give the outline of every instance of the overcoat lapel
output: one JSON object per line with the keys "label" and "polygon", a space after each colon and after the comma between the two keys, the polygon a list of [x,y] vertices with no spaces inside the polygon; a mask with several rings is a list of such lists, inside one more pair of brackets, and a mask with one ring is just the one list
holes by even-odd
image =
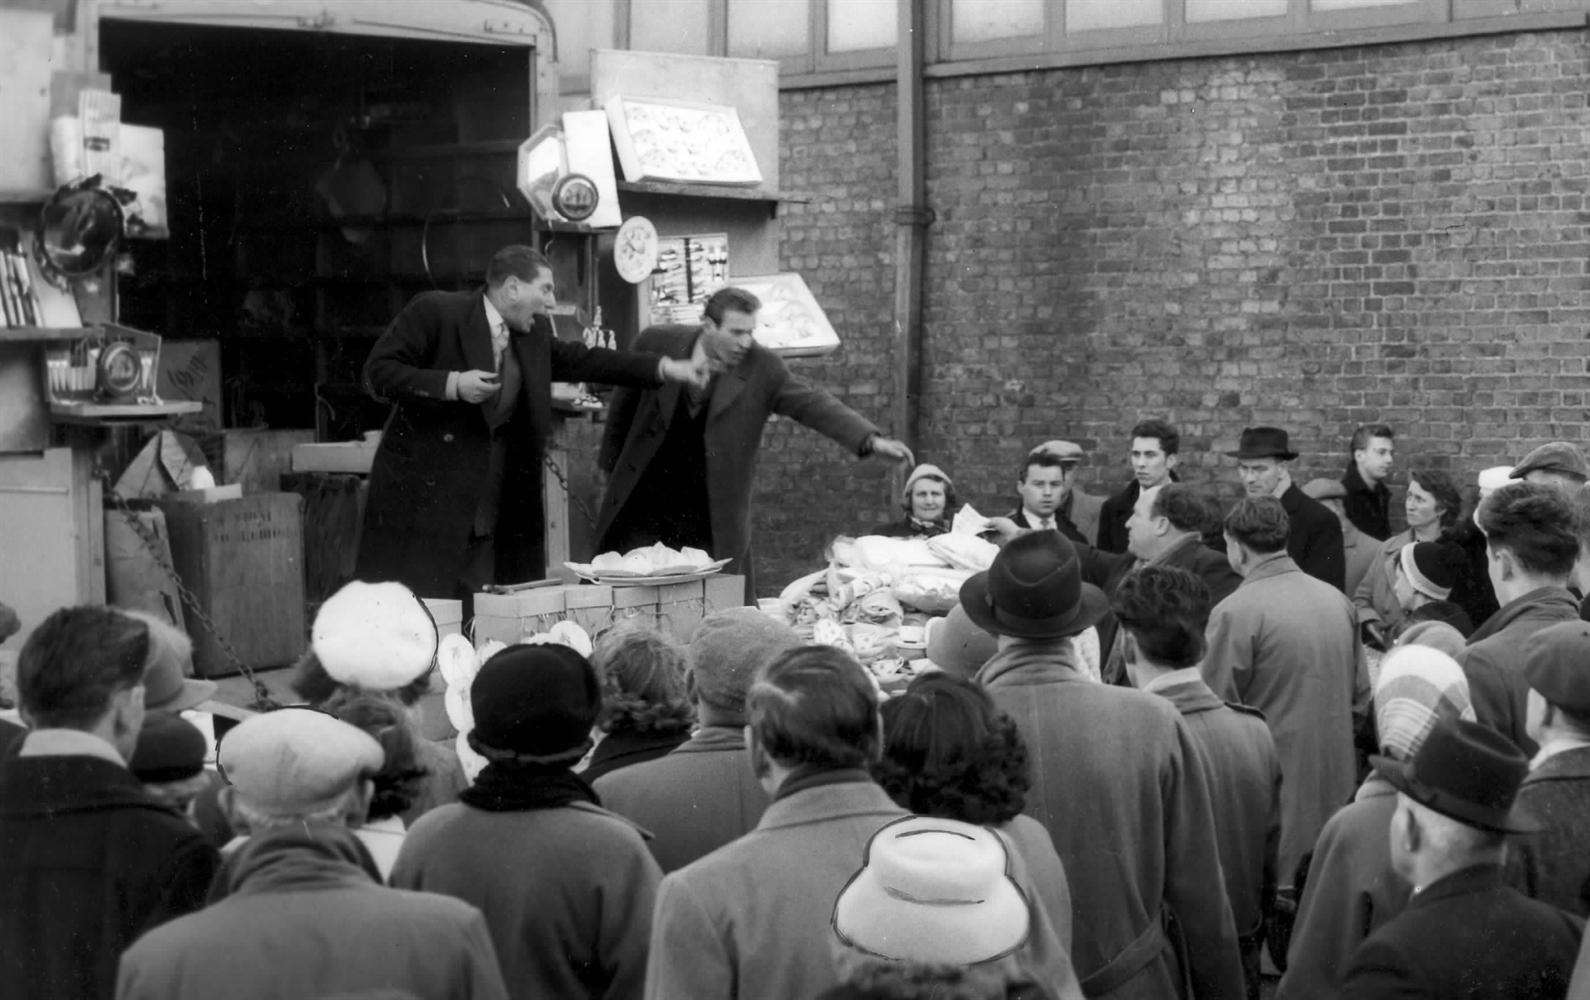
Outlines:
{"label": "overcoat lapel", "polygon": [[459,332],[461,346],[464,358],[470,369],[491,372],[496,368],[489,326],[487,322],[483,297],[477,297]]}
{"label": "overcoat lapel", "polygon": [[742,363],[730,371],[721,374],[712,390],[708,414],[709,420],[715,417],[731,403],[744,390],[749,374],[749,365]]}

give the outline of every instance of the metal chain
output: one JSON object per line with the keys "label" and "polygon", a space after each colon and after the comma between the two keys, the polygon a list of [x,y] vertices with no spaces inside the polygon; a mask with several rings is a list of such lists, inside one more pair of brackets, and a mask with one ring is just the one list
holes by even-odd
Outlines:
{"label": "metal chain", "polygon": [[106,471],[99,474],[103,485],[104,495],[112,507],[120,513],[175,589],[187,615],[193,616],[212,636],[223,654],[251,685],[255,694],[254,708],[265,712],[280,706],[266,686],[246,663],[206,612],[201,607],[198,597],[186,586],[163,556],[163,548],[158,537],[140,521],[130,503],[117,492]]}
{"label": "metal chain", "polygon": [[594,530],[598,522],[592,511],[572,489],[564,473],[551,456],[543,453],[543,462],[557,480],[569,500],[586,520],[587,524]]}

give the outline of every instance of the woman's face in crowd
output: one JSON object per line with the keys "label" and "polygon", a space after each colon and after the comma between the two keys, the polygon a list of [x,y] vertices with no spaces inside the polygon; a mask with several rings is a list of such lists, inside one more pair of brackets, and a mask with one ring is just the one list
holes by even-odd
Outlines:
{"label": "woman's face in crowd", "polygon": [[912,515],[919,520],[928,521],[936,520],[942,517],[945,511],[946,494],[945,485],[936,479],[925,478],[913,483],[910,494]]}
{"label": "woman's face in crowd", "polygon": [[1444,512],[1432,495],[1421,488],[1417,481],[1410,481],[1407,490],[1405,504],[1406,518],[1409,528],[1421,528],[1437,522]]}

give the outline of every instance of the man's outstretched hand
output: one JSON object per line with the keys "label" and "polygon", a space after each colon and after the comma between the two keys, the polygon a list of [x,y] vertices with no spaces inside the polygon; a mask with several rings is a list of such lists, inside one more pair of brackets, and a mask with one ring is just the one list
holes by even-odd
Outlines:
{"label": "man's outstretched hand", "polygon": [[662,380],[682,383],[703,391],[708,385],[712,374],[709,360],[704,357],[693,360],[683,360],[665,357],[660,360],[658,373]]}
{"label": "man's outstretched hand", "polygon": [[910,448],[904,443],[898,440],[880,436],[872,438],[869,455],[893,460],[907,466],[914,466],[914,457]]}

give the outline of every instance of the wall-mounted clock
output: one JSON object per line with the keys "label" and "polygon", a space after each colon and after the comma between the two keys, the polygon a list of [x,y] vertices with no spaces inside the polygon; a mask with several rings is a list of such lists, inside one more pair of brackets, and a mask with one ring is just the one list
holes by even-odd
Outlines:
{"label": "wall-mounted clock", "polygon": [[659,235],[654,225],[644,216],[632,216],[623,222],[615,235],[614,263],[619,276],[629,283],[636,284],[646,279],[656,267],[659,250]]}

